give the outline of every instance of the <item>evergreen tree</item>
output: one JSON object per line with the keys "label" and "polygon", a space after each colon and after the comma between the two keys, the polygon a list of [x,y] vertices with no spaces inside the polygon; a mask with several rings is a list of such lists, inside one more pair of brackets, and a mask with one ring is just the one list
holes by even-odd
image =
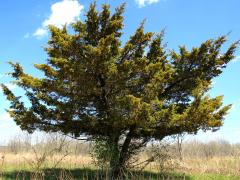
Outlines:
{"label": "evergreen tree", "polygon": [[49,132],[60,132],[78,138],[82,136],[87,137],[91,140],[99,139],[103,140],[110,146],[114,154],[110,160],[110,165],[116,177],[121,170],[127,167],[130,158],[151,140],[161,140],[165,137],[182,133],[196,133],[200,130],[217,130],[222,126],[224,118],[231,105],[223,106],[222,101],[222,96],[211,98],[205,94],[211,86],[212,79],[221,74],[229,61],[233,59],[238,42],[232,44],[226,51],[222,52],[222,46],[226,40],[225,36],[203,42],[199,47],[195,47],[190,50],[183,46],[177,51],[167,52],[163,40],[163,33],[156,34],[151,32],[144,32],[144,24],[141,25],[125,44],[121,44],[121,38],[123,26],[123,19],[124,5],[119,6],[114,13],[110,12],[109,5],[103,5],[100,13],[96,9],[96,4],[91,4],[84,21],[79,21],[73,24],[71,34],[67,27],[59,28],[53,26],[49,27],[51,34],[46,51],[49,57],[45,64],[35,64],[36,68],[45,74],[44,78],[34,77],[26,73],[19,63],[11,63],[14,70],[10,75],[16,80],[16,84],[24,90],[29,102],[23,102],[20,97],[15,96],[6,86],[2,85],[5,94],[11,105],[8,111],[17,124],[24,130],[31,132],[38,130]]}

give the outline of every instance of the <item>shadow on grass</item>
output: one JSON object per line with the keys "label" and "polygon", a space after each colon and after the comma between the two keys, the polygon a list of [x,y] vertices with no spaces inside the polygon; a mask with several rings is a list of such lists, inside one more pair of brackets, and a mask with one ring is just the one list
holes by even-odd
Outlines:
{"label": "shadow on grass", "polygon": [[[5,180],[11,180],[15,179],[22,180],[42,179],[47,180],[58,180],[56,179],[63,180],[77,179],[82,180],[101,180],[110,179],[109,176],[109,172],[87,168],[77,169],[61,169],[55,168],[57,169],[44,169],[39,172],[23,171],[18,171],[6,172],[1,175],[0,174],[0,179]],[[180,180],[184,179],[185,180],[190,180],[190,177],[184,175],[176,174],[163,174],[145,171],[141,172],[137,171],[132,171],[134,172],[129,172],[125,174],[125,179],[133,180],[137,179],[142,180],[159,180],[163,179],[168,180],[176,180],[174,179]]]}

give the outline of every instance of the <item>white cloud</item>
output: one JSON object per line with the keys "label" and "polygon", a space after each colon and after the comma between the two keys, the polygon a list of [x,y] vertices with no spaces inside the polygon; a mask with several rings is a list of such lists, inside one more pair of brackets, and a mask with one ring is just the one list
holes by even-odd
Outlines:
{"label": "white cloud", "polygon": [[41,38],[47,35],[47,29],[45,28],[39,28],[34,32],[33,36],[34,36],[40,39]]}
{"label": "white cloud", "polygon": [[79,17],[80,13],[83,8],[83,6],[79,4],[80,3],[76,0],[63,0],[63,1],[53,4],[51,8],[52,13],[48,19],[43,22],[43,26],[54,25],[58,27],[62,27],[61,26],[66,24],[68,25],[73,22],[77,20]]}
{"label": "white cloud", "polygon": [[68,25],[74,22],[79,19],[80,14],[84,7],[77,1],[79,0],[62,0],[62,1],[54,3],[51,7],[51,13],[49,17],[43,21],[42,26],[36,30],[32,35],[38,38],[41,38],[47,35],[47,26],[50,25],[54,25],[60,28],[64,25]]}
{"label": "white cloud", "polygon": [[159,2],[159,0],[135,0],[135,1],[138,5],[140,7],[144,7],[144,6]]}

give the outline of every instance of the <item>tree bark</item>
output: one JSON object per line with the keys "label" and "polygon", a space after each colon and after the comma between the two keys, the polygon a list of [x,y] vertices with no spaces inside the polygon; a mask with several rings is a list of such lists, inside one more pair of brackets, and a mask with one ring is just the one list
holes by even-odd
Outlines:
{"label": "tree bark", "polygon": [[110,140],[109,145],[111,149],[110,151],[111,151],[110,163],[110,167],[111,169],[115,169],[115,168],[117,164],[117,162],[119,158],[119,136],[114,136],[116,137],[110,137]]}
{"label": "tree bark", "polygon": [[126,168],[126,163],[129,157],[128,158],[129,154],[129,149],[133,135],[133,134],[135,127],[136,126],[131,126],[131,127],[126,137],[121,149],[119,156],[119,158],[116,165],[112,169],[112,178],[115,179],[120,178],[122,177],[122,173]]}

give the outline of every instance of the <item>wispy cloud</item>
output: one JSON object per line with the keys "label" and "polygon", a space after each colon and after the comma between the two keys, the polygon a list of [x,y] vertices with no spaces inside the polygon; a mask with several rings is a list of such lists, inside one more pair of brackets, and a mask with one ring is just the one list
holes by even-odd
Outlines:
{"label": "wispy cloud", "polygon": [[140,8],[146,6],[147,5],[151,5],[151,4],[159,2],[161,0],[135,0],[135,1],[138,5]]}
{"label": "wispy cloud", "polygon": [[54,25],[60,28],[64,25],[68,25],[74,22],[79,19],[80,14],[84,7],[80,4],[78,0],[62,0],[62,1],[52,4],[51,9],[51,13],[49,17],[43,21],[42,25],[33,33],[33,37],[34,36],[38,38],[41,38],[47,35],[48,33],[47,27],[50,25]]}
{"label": "wispy cloud", "polygon": [[48,34],[47,32],[47,28],[44,27],[40,27],[42,28],[38,28],[34,33],[33,36],[38,37],[36,38],[40,39]]}

